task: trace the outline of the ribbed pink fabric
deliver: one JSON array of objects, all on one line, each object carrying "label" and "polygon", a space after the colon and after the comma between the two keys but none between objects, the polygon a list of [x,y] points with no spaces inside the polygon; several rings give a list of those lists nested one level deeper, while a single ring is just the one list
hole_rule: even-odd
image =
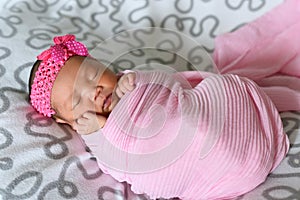
[{"label": "ribbed pink fabric", "polygon": [[300,46],[299,36],[300,30],[300,0],[286,0],[283,4],[257,20],[232,33],[226,34],[217,38],[215,48],[214,59],[222,75],[213,74],[202,72],[182,72],[174,74],[169,74],[161,72],[137,72],[137,86],[134,91],[125,95],[116,106],[109,117],[105,126],[101,131],[90,135],[83,136],[87,144],[98,158],[99,165],[103,171],[110,174],[120,181],[126,181],[132,185],[132,190],[137,193],[146,193],[152,198],[162,197],[167,198],[176,197],[193,200],[228,199],[236,197],[250,191],[266,180],[266,176],[280,163],[287,153],[289,146],[288,138],[283,131],[282,124],[278,111],[295,110],[300,110],[299,81],[300,72],[299,68],[300,64],[299,54]]},{"label": "ribbed pink fabric", "polygon": [[282,124],[278,112],[268,97],[250,80],[233,75],[227,75],[221,76],[207,73],[193,72],[183,72],[172,75],[161,72],[137,72],[137,86],[134,91],[125,95],[113,110],[103,130],[83,137],[87,144],[98,158],[100,167],[119,181],[126,181],[132,185],[132,190],[136,193],[146,193],[152,198],[165,197],[163,198],[179,197],[183,199],[223,199],[236,197],[253,189],[265,180],[267,176],[279,163],[283,159],[287,152],[289,144],[287,137],[282,129]]}]

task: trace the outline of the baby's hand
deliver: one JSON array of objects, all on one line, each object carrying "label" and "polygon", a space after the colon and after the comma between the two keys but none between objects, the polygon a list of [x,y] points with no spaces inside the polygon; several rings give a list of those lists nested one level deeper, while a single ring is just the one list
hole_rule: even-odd
[{"label": "baby's hand", "polygon": [[78,134],[86,135],[96,131],[103,127],[107,119],[106,118],[106,117],[90,112],[86,112],[81,117],[77,119],[74,126],[72,127],[76,130]]},{"label": "baby's hand", "polygon": [[121,98],[126,92],[131,91],[135,88],[135,84],[136,74],[134,72],[130,72],[128,73],[123,75],[118,82],[117,88],[116,89],[116,93],[119,98]]}]

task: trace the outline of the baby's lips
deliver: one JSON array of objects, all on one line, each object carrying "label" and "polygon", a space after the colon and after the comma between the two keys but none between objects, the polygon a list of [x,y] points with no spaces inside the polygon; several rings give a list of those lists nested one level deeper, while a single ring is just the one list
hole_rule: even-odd
[{"label": "baby's lips", "polygon": [[108,109],[109,111],[113,111],[112,110],[119,100],[119,99],[115,92],[113,92],[111,98],[111,103]]},{"label": "baby's lips", "polygon": [[105,111],[110,107],[112,100],[112,94],[108,95],[104,101],[103,106],[103,110],[105,110]]},{"label": "baby's lips", "polygon": [[95,106],[95,108],[94,108],[96,112],[102,113],[104,110],[103,111],[105,100],[102,96],[98,95],[99,96],[96,96],[94,104]]}]

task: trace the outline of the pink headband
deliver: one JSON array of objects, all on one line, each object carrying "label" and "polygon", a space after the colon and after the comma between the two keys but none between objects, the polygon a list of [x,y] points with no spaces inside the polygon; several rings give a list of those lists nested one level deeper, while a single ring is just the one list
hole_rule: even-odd
[{"label": "pink headband", "polygon": [[84,56],[88,56],[88,51],[86,47],[81,43],[75,40],[75,36],[68,34],[69,35],[53,37],[54,44],[48,49],[44,51],[39,55],[37,57],[38,60],[42,60],[35,74],[35,78],[31,87],[31,93],[30,98],[32,106],[40,113],[46,116],[51,117],[55,112],[51,107],[51,91],[55,80],[59,72],[69,58],[76,55]]}]

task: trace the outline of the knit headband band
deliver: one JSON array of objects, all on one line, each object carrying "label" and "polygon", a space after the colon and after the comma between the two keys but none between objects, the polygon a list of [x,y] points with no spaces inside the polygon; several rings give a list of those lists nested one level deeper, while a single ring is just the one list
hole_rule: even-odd
[{"label": "knit headband band", "polygon": [[30,100],[32,105],[37,111],[45,116],[50,117],[55,113],[51,106],[51,93],[54,82],[59,72],[69,58],[76,55],[85,56],[89,56],[88,51],[86,47],[81,43],[75,40],[75,36],[70,34],[63,36],[58,36],[53,38],[54,44],[48,49],[44,51],[39,55],[37,57],[38,60],[42,60],[36,72],[31,89]]}]

